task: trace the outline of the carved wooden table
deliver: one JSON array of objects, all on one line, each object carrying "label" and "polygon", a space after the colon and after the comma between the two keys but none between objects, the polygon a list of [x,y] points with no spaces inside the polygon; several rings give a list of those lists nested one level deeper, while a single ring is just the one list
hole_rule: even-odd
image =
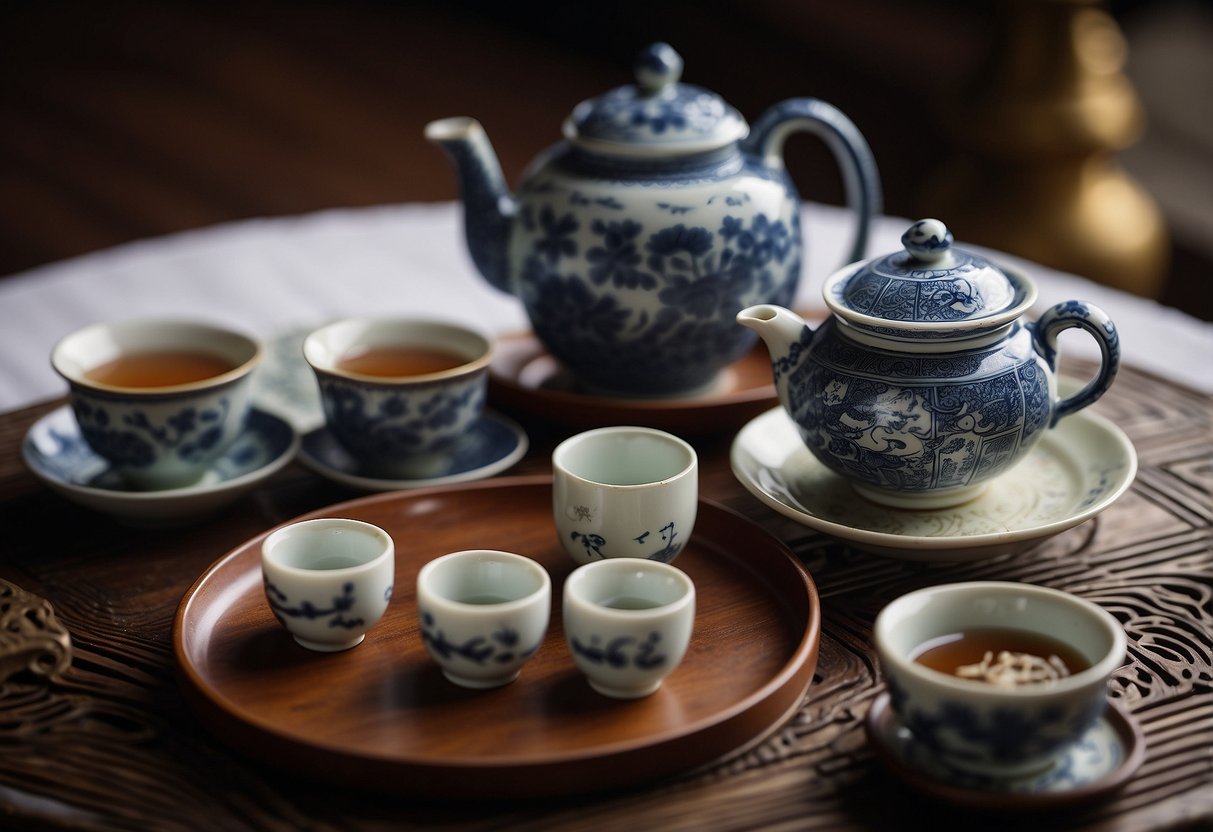
[{"label": "carved wooden table", "polygon": [[[1132,489],[1105,513],[1019,556],[958,564],[917,564],[865,555],[781,517],[744,492],[727,467],[731,431],[696,441],[703,462],[702,493],[742,512],[782,537],[809,568],[821,593],[823,630],[817,674],[799,713],[773,736],[740,756],[679,778],[620,793],[532,804],[424,802],[317,787],[243,758],[205,732],[183,701],[175,678],[170,637],[173,618],[185,589],[219,556],[273,524],[355,495],[292,465],[211,521],[178,530],[135,530],[75,506],[41,487],[20,461],[19,442],[30,425],[56,403],[0,415],[0,577],[50,602],[72,639],[72,665],[59,676],[13,675],[0,688],[0,827],[86,829],[598,829],[893,829],[916,822],[946,828],[1146,830],[1213,827],[1213,505],[1213,400],[1127,368],[1094,410],[1118,423],[1138,448],[1140,468]],[[984,816],[919,796],[882,769],[868,747],[861,722],[883,685],[869,641],[877,611],[893,597],[926,584],[971,579],[1011,579],[1058,587],[1098,602],[1123,621],[1130,638],[1130,660],[1114,677],[1110,694],[1138,719],[1147,741],[1146,762],[1120,793],[1093,805],[1060,813]],[[548,473],[550,448],[568,431],[529,422],[532,451],[511,473]]]}]

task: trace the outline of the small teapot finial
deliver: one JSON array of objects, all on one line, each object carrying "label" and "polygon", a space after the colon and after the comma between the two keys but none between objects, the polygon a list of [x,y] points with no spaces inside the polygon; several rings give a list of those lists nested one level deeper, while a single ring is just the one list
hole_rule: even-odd
[{"label": "small teapot finial", "polygon": [[916,221],[901,237],[901,241],[907,252],[916,260],[926,263],[936,263],[947,256],[954,239],[952,234],[942,221],[931,218]]},{"label": "small teapot finial", "polygon": [[634,71],[638,86],[648,95],[653,95],[672,85],[677,84],[680,79],[684,65],[681,57],[668,43],[660,42],[649,45],[640,53],[634,66]]}]

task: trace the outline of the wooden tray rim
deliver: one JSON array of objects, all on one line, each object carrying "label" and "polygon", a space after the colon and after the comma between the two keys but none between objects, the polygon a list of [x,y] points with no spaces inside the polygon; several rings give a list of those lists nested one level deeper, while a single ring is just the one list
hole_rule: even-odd
[{"label": "wooden tray rim", "polygon": [[[353,752],[348,748],[286,732],[232,702],[205,682],[186,655],[186,623],[199,592],[215,574],[279,527],[311,517],[338,515],[351,506],[361,508],[375,503],[417,500],[461,491],[502,488],[529,488],[551,486],[551,475],[528,475],[360,496],[310,511],[282,522],[238,544],[204,570],[184,594],[174,618],[172,641],[177,675],[194,710],[204,722],[230,727],[242,732],[253,730],[287,745],[314,750],[334,759],[378,763],[403,772],[414,768],[432,771],[499,771],[503,769],[541,769],[615,757],[690,738],[733,721],[784,696],[789,703],[775,720],[767,720],[765,727],[740,746],[722,756],[727,759],[757,743],[777,729],[797,711],[813,680],[821,636],[820,596],[809,571],[780,539],[732,508],[702,497],[701,507],[752,527],[755,533],[765,536],[775,549],[783,550],[792,569],[800,575],[807,593],[796,602],[808,604],[804,631],[777,673],[743,699],[692,724],[620,742],[557,753],[515,755],[508,765],[488,764],[480,757],[448,755],[439,760],[389,755],[367,751]],[[684,770],[697,769],[723,758],[719,755],[689,763]],[[242,741],[231,744],[263,760],[267,759]],[[794,696],[788,695],[787,687],[798,677],[803,677]],[[759,581],[771,590],[772,583],[757,572]],[[282,768],[296,768],[288,761]]]}]

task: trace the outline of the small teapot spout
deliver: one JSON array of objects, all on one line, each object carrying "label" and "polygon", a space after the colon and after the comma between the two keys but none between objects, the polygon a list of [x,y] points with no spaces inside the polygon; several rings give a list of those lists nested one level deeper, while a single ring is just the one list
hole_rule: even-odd
[{"label": "small teapot spout", "polygon": [[489,283],[499,290],[513,293],[508,262],[508,239],[517,208],[515,198],[507,188],[498,159],[482,126],[477,120],[467,117],[453,117],[430,122],[425,128],[425,138],[439,146],[446,152],[456,169],[464,207],[465,233],[469,252],[478,270]]},{"label": "small teapot spout", "polygon": [[785,356],[793,351],[793,347],[805,339],[811,338],[812,332],[807,323],[797,314],[783,307],[770,304],[760,304],[741,310],[736,316],[736,321],[742,325],[755,331],[765,342],[773,361]]},{"label": "small teapot spout", "polygon": [[807,348],[815,332],[799,315],[783,307],[770,304],[760,304],[741,310],[735,318],[738,323],[755,331],[765,343],[770,354],[776,391],[785,408],[791,409],[787,396],[789,374],[807,358]]}]

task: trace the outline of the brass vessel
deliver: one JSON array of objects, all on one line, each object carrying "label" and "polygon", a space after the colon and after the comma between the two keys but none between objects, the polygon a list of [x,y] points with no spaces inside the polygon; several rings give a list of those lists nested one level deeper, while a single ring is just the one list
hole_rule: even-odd
[{"label": "brass vessel", "polygon": [[1117,24],[1096,0],[1005,0],[999,5],[998,40],[976,90],[944,114],[945,129],[955,137],[958,155],[931,176],[922,193],[921,214],[950,217],[956,238],[987,245],[1139,295],[1156,296],[1164,285],[1169,257],[1168,234],[1155,200],[1119,166],[1115,153],[1136,141],[1144,126],[1144,111],[1123,69],[1127,48]]}]

